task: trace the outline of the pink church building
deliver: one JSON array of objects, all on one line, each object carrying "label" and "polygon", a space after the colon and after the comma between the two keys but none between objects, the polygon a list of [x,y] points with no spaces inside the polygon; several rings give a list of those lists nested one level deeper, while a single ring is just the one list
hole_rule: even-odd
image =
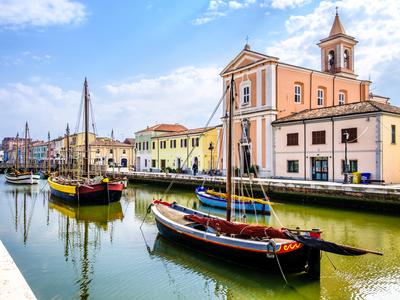
[{"label": "pink church building", "polygon": [[[362,111],[368,114],[370,131],[352,143],[348,143],[352,159],[352,170],[370,172],[375,180],[391,182],[400,182],[400,160],[397,164],[397,173],[384,176],[382,170],[384,166],[382,156],[386,147],[381,141],[386,132],[385,127],[390,129],[388,144],[397,145],[400,110],[388,104],[388,99],[372,95],[369,90],[370,80],[359,79],[355,72],[354,52],[357,40],[346,33],[337,13],[329,35],[318,43],[321,50],[321,70],[314,70],[281,62],[279,58],[252,51],[247,43],[244,48],[223,70],[220,74],[223,80],[223,91],[229,86],[232,74],[235,79],[236,97],[235,102],[234,133],[235,166],[245,173],[252,167],[258,169],[259,176],[266,177],[338,181],[343,179],[341,167],[343,154],[342,129],[350,128],[352,135],[362,133],[365,123],[357,130],[350,119],[361,116]],[[372,152],[360,161],[354,162],[357,152],[364,153],[367,149]],[[313,144],[314,131],[320,131],[321,144]],[[351,123],[333,124],[332,119],[342,117]],[[226,94],[223,107],[223,115],[226,114],[229,101],[229,93]],[[226,150],[224,150],[221,169],[226,170]],[[386,125],[381,122],[387,114],[392,118]],[[327,117],[332,122],[323,130],[316,130],[326,125]],[[297,148],[290,145],[296,138],[297,133]],[[223,117],[224,138],[226,136],[226,125]],[[389,151],[400,151],[396,146]],[[319,113],[321,118],[310,117]],[[303,125],[311,120],[313,125]],[[374,102],[381,106],[376,109]],[[316,172],[323,168],[325,172]]]}]

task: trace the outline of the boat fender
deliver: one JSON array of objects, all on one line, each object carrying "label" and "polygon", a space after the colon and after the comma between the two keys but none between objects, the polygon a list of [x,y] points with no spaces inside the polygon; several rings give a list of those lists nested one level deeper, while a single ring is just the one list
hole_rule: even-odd
[{"label": "boat fender", "polygon": [[274,241],[270,239],[268,243],[267,244],[267,248],[266,257],[270,259],[275,257],[275,253],[276,243]]}]

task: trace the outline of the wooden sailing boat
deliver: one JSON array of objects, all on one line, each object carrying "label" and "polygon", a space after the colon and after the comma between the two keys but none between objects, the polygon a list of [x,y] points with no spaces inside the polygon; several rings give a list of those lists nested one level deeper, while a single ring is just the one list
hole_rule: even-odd
[{"label": "wooden sailing boat", "polygon": [[[232,205],[236,211],[244,211],[250,213],[255,213],[270,214],[272,202],[259,198],[255,198],[243,196],[233,195],[231,198],[233,201]],[[208,189],[202,186],[198,186],[195,191],[197,197],[201,203],[206,206],[210,206],[216,208],[227,209],[227,194],[225,193],[217,192],[211,189]]]},{"label": "wooden sailing boat", "polygon": [[[116,180],[114,181],[106,177],[101,177],[91,178],[89,165],[90,161],[89,154],[89,104],[90,99],[87,81],[85,77],[84,88],[84,117],[85,135],[84,166],[83,173],[84,177],[76,178],[71,178],[68,173],[67,176],[48,177],[48,182],[50,186],[51,194],[67,201],[82,204],[106,204],[120,200],[124,186],[120,181]],[[67,161],[67,168],[69,168],[69,154],[68,153]],[[69,144],[66,151],[69,153]]]},{"label": "wooden sailing boat", "polygon": [[14,184],[37,184],[40,177],[39,175],[33,174],[33,172],[28,169],[29,152],[28,150],[29,144],[28,140],[29,132],[29,127],[27,121],[25,127],[24,150],[24,170],[22,171],[19,170],[19,162],[20,158],[19,153],[19,135],[17,132],[16,151],[16,159],[14,168],[6,172],[5,176],[6,182]]},{"label": "wooden sailing boat", "polygon": [[360,255],[368,253],[369,251],[327,242],[320,239],[321,232],[317,230],[298,230],[292,231],[285,228],[280,229],[259,225],[231,222],[232,188],[232,143],[234,95],[234,80],[232,75],[230,86],[230,98],[228,120],[227,151],[226,212],[226,220],[216,216],[212,216],[208,214],[173,203],[169,203],[158,200],[153,200],[151,208],[160,234],[167,238],[179,243],[221,258],[226,259],[238,264],[251,265],[272,271],[291,272],[296,273],[305,271],[313,278],[320,279],[320,264],[321,250],[343,255]]}]

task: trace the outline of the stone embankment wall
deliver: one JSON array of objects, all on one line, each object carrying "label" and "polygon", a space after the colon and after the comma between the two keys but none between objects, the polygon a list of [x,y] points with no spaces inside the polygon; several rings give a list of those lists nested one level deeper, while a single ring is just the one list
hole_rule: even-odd
[{"label": "stone embankment wall", "polygon": [[[400,185],[374,185],[352,184],[344,184],[332,182],[324,182],[276,179],[252,178],[234,178],[236,185],[243,184],[249,189],[251,187],[254,192],[255,196],[262,196],[263,189],[272,201],[286,201],[298,203],[313,203],[330,206],[338,207],[363,208],[370,210],[383,211],[400,214]],[[126,175],[131,183],[143,183],[162,184],[169,185],[173,180],[174,186],[193,188],[199,185],[209,186],[215,188],[224,188],[225,184],[225,177],[215,176],[194,176],[183,174],[149,173],[148,172],[130,172],[122,175]]]}]

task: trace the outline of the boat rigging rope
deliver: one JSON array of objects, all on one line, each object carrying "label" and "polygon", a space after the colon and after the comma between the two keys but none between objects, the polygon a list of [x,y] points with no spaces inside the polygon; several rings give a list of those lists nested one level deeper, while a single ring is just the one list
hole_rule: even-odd
[{"label": "boat rigging rope", "polygon": [[[214,117],[217,111],[224,99],[229,88],[229,85],[228,85],[225,90],[222,96],[218,102],[214,110],[207,121],[199,137],[202,137],[205,133],[210,123]],[[160,200],[164,199],[166,195],[167,195],[173,184],[176,178],[176,176],[173,176],[171,182],[165,191],[163,195]],[[183,168],[188,162],[188,160],[191,155],[196,148],[194,147],[193,146],[191,151],[190,151],[182,165]],[[188,148],[190,146],[189,141],[187,141]]]},{"label": "boat rigging rope", "polygon": [[78,133],[80,128],[79,129],[80,125],[80,122],[83,109],[84,97],[84,87],[83,89],[81,98],[80,107],[78,113],[77,120],[75,128],[75,133]]},{"label": "boat rigging rope", "polygon": [[[266,193],[263,185],[261,181],[258,181],[259,184],[263,194],[264,198],[265,199],[270,203],[269,207],[271,212],[281,227],[285,227],[283,225],[270,202],[270,198],[268,197]],[[259,173],[257,168],[254,168],[255,175],[258,179],[259,177]],[[248,136],[246,134],[244,137],[245,143],[249,144]],[[241,110],[238,110],[239,115],[240,119],[242,119],[244,118]],[[249,177],[249,179],[251,185],[251,181]],[[252,160],[252,157],[251,158]]]}]

